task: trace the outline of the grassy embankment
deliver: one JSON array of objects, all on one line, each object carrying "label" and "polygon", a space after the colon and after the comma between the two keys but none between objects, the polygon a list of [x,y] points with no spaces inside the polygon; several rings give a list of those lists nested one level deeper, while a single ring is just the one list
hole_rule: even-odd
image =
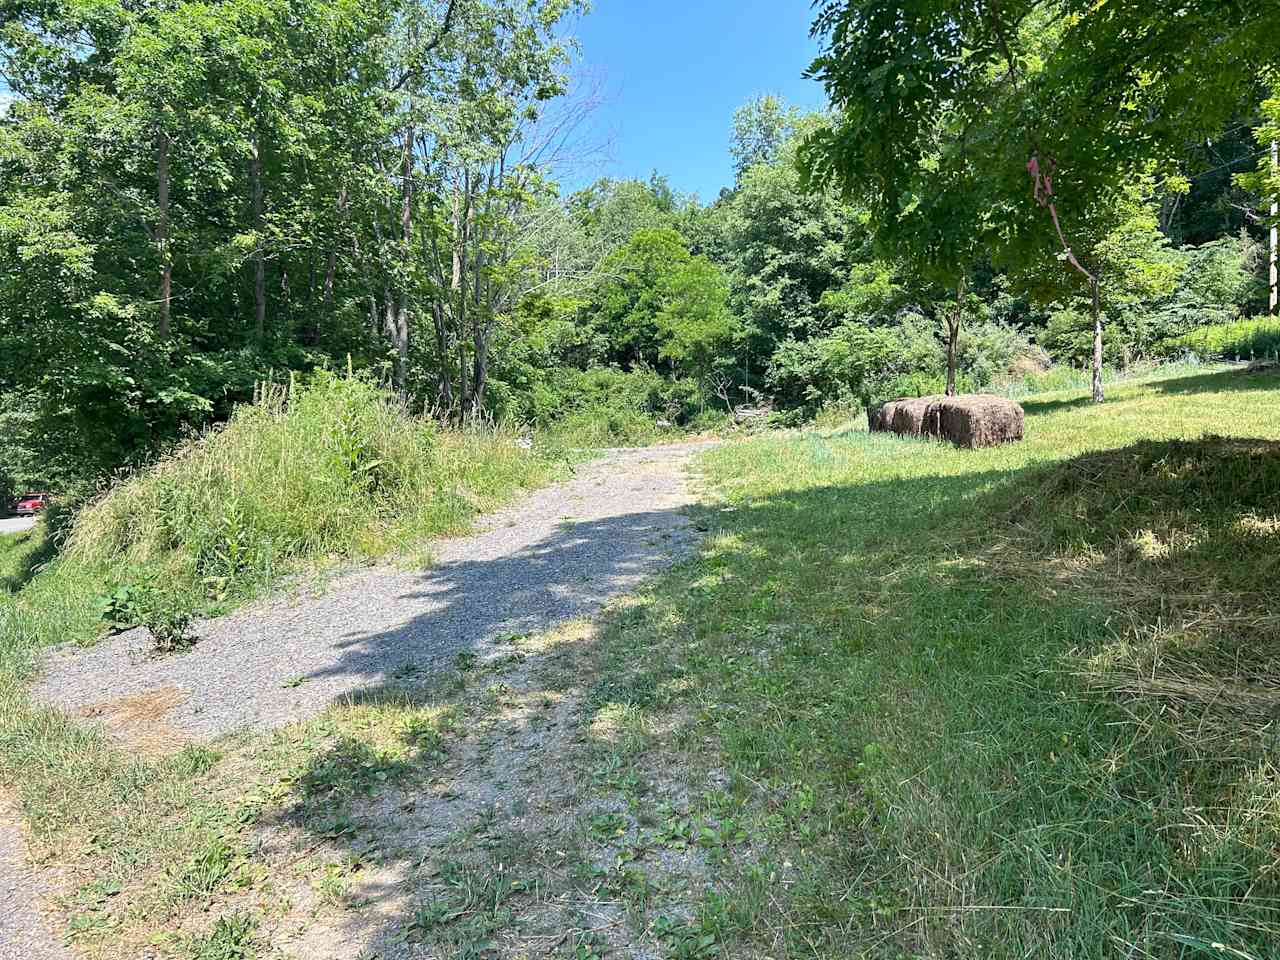
[{"label": "grassy embankment", "polygon": [[[444,686],[386,692],[273,735],[243,736],[153,759],[129,754],[54,712],[30,709],[17,682],[29,618],[11,622],[0,671],[0,781],[14,789],[43,856],[66,869],[64,907],[74,943],[92,953],[132,957],[144,943],[168,957],[285,956],[304,928],[338,919],[450,957],[623,955],[632,944],[666,957],[1271,957],[1280,938],[1280,787],[1273,728],[1280,704],[1280,621],[1275,606],[1280,540],[1280,376],[1183,370],[1115,387],[1103,408],[1076,391],[1029,398],[1026,443],[975,453],[849,429],[755,438],[707,454],[703,551],[588,629],[546,638],[512,638],[512,656],[496,664],[464,664]],[[430,833],[434,817],[471,791],[491,755],[504,758],[487,776],[501,797],[517,782],[573,781],[558,806],[484,810],[441,840]]]},{"label": "grassy embankment", "polygon": [[[368,382],[326,376],[302,387],[266,386],[257,403],[239,407],[228,425],[188,444],[167,459],[113,486],[108,494],[80,510],[51,567],[36,577],[41,564],[29,563],[1,582],[10,592],[22,588],[8,616],[33,615],[26,629],[35,631],[42,642],[93,641],[103,628],[100,599],[125,586],[144,593],[163,593],[202,611],[214,611],[245,600],[290,574],[418,551],[430,537],[460,532],[480,512],[563,473],[566,458],[556,449],[523,450],[515,432],[490,428],[451,432],[412,416]],[[32,560],[50,561],[54,551],[39,529],[27,541]]]}]

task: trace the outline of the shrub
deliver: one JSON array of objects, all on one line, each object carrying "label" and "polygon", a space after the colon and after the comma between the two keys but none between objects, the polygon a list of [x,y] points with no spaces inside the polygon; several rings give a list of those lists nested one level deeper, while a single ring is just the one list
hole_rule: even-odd
[{"label": "shrub", "polygon": [[152,588],[144,592],[137,604],[139,622],[150,632],[155,652],[164,654],[178,652],[189,648],[195,644],[197,638],[189,631],[194,618],[192,604],[177,592]]},{"label": "shrub", "polygon": [[673,427],[688,427],[708,410],[709,402],[704,390],[697,381],[689,378],[668,380],[647,366],[625,371],[608,367],[595,367],[585,370],[568,369],[559,372],[538,405],[538,421],[556,434],[572,438],[581,445],[603,445],[651,440]]},{"label": "shrub", "polygon": [[258,921],[246,914],[234,913],[218,919],[208,934],[189,941],[187,955],[191,960],[252,960],[257,954],[255,942]]},{"label": "shrub", "polygon": [[[871,326],[847,322],[827,336],[804,342],[786,341],[774,355],[768,380],[784,406],[798,408],[809,414],[830,406],[845,410],[895,396],[915,396],[943,393],[946,386],[946,350],[939,322],[909,311],[891,325]],[[963,326],[957,346],[957,388],[964,393],[985,390],[1021,360],[1030,359],[1036,367],[1044,364],[1044,353],[1011,325],[990,320],[982,320]]]}]

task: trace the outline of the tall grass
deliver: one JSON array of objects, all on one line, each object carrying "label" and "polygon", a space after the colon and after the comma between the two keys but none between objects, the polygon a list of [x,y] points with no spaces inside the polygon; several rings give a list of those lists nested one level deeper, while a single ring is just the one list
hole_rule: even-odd
[{"label": "tall grass", "polygon": [[1258,317],[1202,327],[1182,336],[1161,343],[1161,352],[1170,356],[1190,353],[1203,358],[1223,359],[1237,361],[1275,359],[1280,358],[1280,318]]},{"label": "tall grass", "polygon": [[[227,424],[190,441],[159,462],[118,483],[80,511],[69,531],[61,557],[22,591],[17,604],[40,612],[46,639],[89,639],[96,627],[89,603],[93,596],[135,581],[162,583],[197,605],[243,599],[297,568],[343,560],[370,559],[407,550],[429,537],[459,532],[479,512],[522,490],[546,482],[558,472],[557,458],[525,449],[514,430],[491,426],[452,431],[412,415],[398,399],[364,379],[323,374],[305,383],[262,386],[255,402],[239,407]],[[69,602],[67,584],[76,584],[79,603]]]}]

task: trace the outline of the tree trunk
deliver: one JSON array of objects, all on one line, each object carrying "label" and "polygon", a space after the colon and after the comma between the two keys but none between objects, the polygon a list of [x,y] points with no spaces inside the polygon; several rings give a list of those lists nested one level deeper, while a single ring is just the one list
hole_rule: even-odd
[{"label": "tree trunk", "polygon": [[955,396],[957,391],[957,357],[958,339],[961,329],[964,292],[966,284],[963,278],[957,283],[956,300],[948,324],[947,376],[946,393],[948,397]]},{"label": "tree trunk", "polygon": [[[338,255],[337,251],[338,238],[335,234],[332,240],[328,254],[326,267],[322,290],[322,298],[325,316],[332,316],[333,309]],[[340,189],[337,205],[339,226],[344,220],[348,204],[347,187],[343,185]]]},{"label": "tree trunk", "polygon": [[455,193],[452,216],[453,230],[452,268],[450,286],[454,318],[458,339],[460,381],[458,395],[459,415],[465,416],[470,400],[469,382],[464,343],[467,329],[467,294],[466,260],[469,237],[471,190],[470,176],[468,172],[464,176],[461,194]]},{"label": "tree trunk", "polygon": [[1091,276],[1090,282],[1092,305],[1092,313],[1094,328],[1093,333],[1092,390],[1094,403],[1101,403],[1105,401],[1102,376],[1103,366],[1103,330],[1102,317],[1100,309],[1100,299],[1099,282],[1096,276]]},{"label": "tree trunk", "polygon": [[[414,193],[413,188],[413,147],[416,135],[415,127],[411,124],[406,132],[401,167],[401,207],[400,216],[402,259],[402,276],[407,278],[412,255],[412,238],[413,224],[412,209]],[[406,389],[409,365],[410,328],[409,305],[409,294],[407,279],[402,279],[398,296],[393,336],[396,353],[395,368],[396,387],[401,390]],[[411,99],[410,110],[414,106]]]},{"label": "tree trunk", "polygon": [[158,298],[159,306],[158,332],[161,339],[169,339],[171,329],[172,261],[169,245],[169,210],[170,176],[169,163],[170,141],[168,134],[162,131],[157,136],[157,220],[155,238],[161,260],[161,275]]},{"label": "tree trunk", "polygon": [[265,339],[266,305],[265,260],[263,245],[263,229],[264,189],[262,179],[260,148],[259,140],[255,137],[251,147],[250,170],[253,224],[256,240],[254,258],[254,288],[255,316],[254,331],[256,340],[260,345]]},{"label": "tree trunk", "polygon": [[473,359],[472,391],[469,414],[474,418],[478,418],[483,409],[483,398],[487,383],[488,359],[488,345],[486,337],[477,336],[475,344],[475,355]]},{"label": "tree trunk", "polygon": [[439,403],[445,411],[451,411],[453,407],[452,382],[449,370],[449,360],[448,339],[443,306],[437,297],[432,306],[437,358],[439,367],[438,392]]}]

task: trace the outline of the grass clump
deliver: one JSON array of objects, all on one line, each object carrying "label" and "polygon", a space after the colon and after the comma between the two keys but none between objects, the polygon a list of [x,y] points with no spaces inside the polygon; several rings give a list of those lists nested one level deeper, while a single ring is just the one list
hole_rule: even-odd
[{"label": "grass clump", "polygon": [[94,566],[122,563],[170,565],[201,583],[212,595],[224,595],[247,584],[266,580],[292,559],[330,556],[353,557],[377,555],[421,537],[461,527],[485,501],[511,487],[535,481],[544,467],[499,433],[485,436],[446,434],[430,422],[412,417],[397,400],[365,380],[324,374],[302,385],[262,387],[256,403],[239,408],[225,427],[193,441],[165,461],[118,486],[80,515],[66,549],[68,558]]},{"label": "grass clump", "polygon": [[251,916],[244,913],[235,913],[219,918],[207,935],[192,939],[188,944],[186,953],[189,960],[253,960],[258,954],[255,941],[258,922]]},{"label": "grass clump", "polygon": [[42,521],[34,527],[18,533],[0,534],[0,595],[18,591],[52,558],[53,552],[46,525]]},{"label": "grass clump", "polygon": [[[18,598],[19,606],[38,612],[48,639],[90,639],[105,625],[98,620],[121,590],[156,596],[151,618],[168,638],[172,610],[198,610],[247,598],[292,570],[336,561],[369,559],[408,550],[428,537],[461,531],[478,512],[557,475],[561,460],[523,447],[514,431],[489,427],[452,431],[412,415],[397,398],[364,379],[321,373],[307,382],[261,386],[256,402],[239,407],[226,425],[190,441],[164,460],[124,480],[79,511],[50,577],[35,577]],[[76,585],[72,610],[57,611],[71,582]]]}]

